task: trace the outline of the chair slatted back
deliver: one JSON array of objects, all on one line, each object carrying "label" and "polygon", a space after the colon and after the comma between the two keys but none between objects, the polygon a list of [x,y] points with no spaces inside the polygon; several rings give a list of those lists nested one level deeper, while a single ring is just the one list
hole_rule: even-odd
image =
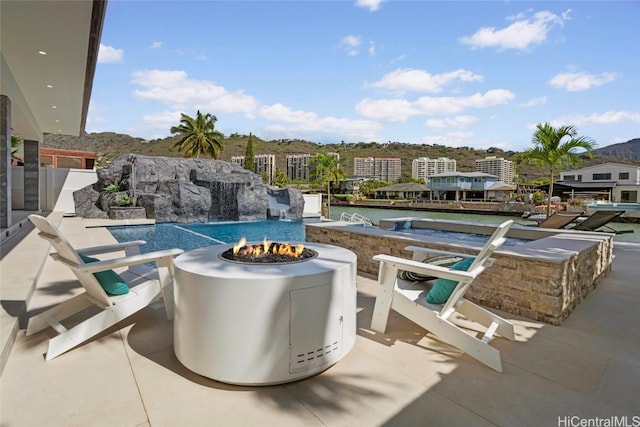
[{"label": "chair slatted back", "polygon": [[485,245],[476,256],[474,261],[467,271],[475,276],[471,279],[460,281],[451,295],[440,311],[444,316],[448,317],[447,313],[451,313],[464,295],[475,278],[483,272],[489,259],[495,250],[502,246],[506,240],[506,235],[514,222],[513,220],[508,220],[499,225]]},{"label": "chair slatted back", "polygon": [[594,231],[603,226],[607,224],[615,219],[625,213],[625,211],[596,211],[589,216],[583,221],[575,226],[573,229],[583,231]]},{"label": "chair slatted back", "polygon": [[42,238],[50,242],[56,253],[51,255],[56,259],[60,259],[65,265],[69,266],[89,295],[94,299],[96,303],[102,306],[108,306],[112,304],[108,296],[93,274],[78,270],[75,266],[83,265],[84,261],[80,257],[78,253],[62,234],[57,227],[44,217],[36,214],[31,214],[29,219],[39,231],[38,235]]}]

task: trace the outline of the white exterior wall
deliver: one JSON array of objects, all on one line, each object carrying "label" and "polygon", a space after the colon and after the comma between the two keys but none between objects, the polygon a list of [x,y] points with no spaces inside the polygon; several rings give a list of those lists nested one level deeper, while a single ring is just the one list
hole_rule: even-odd
[{"label": "white exterior wall", "polygon": [[[620,185],[640,185],[640,166],[638,166],[609,162],[584,168],[572,170],[562,171],[560,174],[560,180],[565,180],[567,175],[576,177],[576,181],[578,174],[582,176],[581,182],[592,183],[596,183],[605,181],[616,182]],[[611,178],[607,180],[594,180],[593,178],[594,174],[605,174],[610,172]],[[619,179],[620,173],[629,173],[629,179]]]},{"label": "white exterior wall", "polygon": [[322,194],[303,194],[304,202],[303,217],[320,217],[322,210]]},{"label": "white exterior wall", "polygon": [[[55,168],[49,166],[40,168],[39,178],[40,192],[40,210],[47,211],[60,211],[66,213],[75,213],[75,204],[73,200],[73,192],[80,189],[97,182],[97,174],[95,170],[81,169]],[[12,166],[12,205],[13,209],[20,210],[24,209],[24,168],[21,166]]]},{"label": "white exterior wall", "polygon": [[[622,194],[624,192],[635,193],[635,198],[636,202],[640,201],[640,166],[609,162],[601,164],[579,169],[563,171],[560,174],[560,180],[568,180],[566,176],[573,176],[575,180],[585,183],[591,183],[595,185],[604,182],[616,182],[616,186],[611,190],[611,201],[616,202],[623,201]],[[601,175],[603,174],[610,174],[610,179],[594,179],[594,175]],[[628,178],[621,178],[621,174],[628,174]]]}]

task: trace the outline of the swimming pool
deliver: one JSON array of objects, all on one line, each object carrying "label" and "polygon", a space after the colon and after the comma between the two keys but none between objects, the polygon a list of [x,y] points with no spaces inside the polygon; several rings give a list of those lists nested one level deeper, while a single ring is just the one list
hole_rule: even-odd
[{"label": "swimming pool", "polygon": [[[259,221],[200,223],[185,224],[181,223],[164,223],[145,225],[111,226],[107,228],[118,242],[137,240],[143,240],[148,242],[140,247],[143,253],[173,248],[178,248],[188,251],[203,247],[232,243],[236,243],[243,237],[250,241],[260,241],[264,239],[290,243],[301,243],[305,241],[305,223],[318,221],[308,220],[303,222],[280,220],[259,220]],[[484,243],[489,239],[488,235],[422,228],[411,228],[411,222],[401,222],[395,224],[395,231],[402,233],[425,235],[434,237],[472,242]],[[514,246],[531,241],[517,238],[507,238],[505,246]],[[349,227],[358,227],[357,224]]]},{"label": "swimming pool", "polygon": [[[490,237],[489,235],[484,235],[469,233],[421,228],[403,228],[396,231],[402,234],[428,236],[430,236],[439,238],[459,240],[469,242],[486,243]],[[507,237],[505,240],[504,246],[516,246],[531,242],[531,240],[520,239],[520,238]]]},{"label": "swimming pool", "polygon": [[[478,234],[467,230],[463,231],[459,230],[449,230],[438,228],[432,228],[428,226],[434,223],[418,218],[413,218],[409,219],[391,219],[383,221],[388,223],[386,228],[398,233],[411,236],[412,235],[428,236],[440,239],[451,239],[466,242],[470,242],[484,244],[489,240],[491,234]],[[515,237],[507,237],[503,246],[516,246],[531,242],[531,239],[527,239]],[[388,224],[392,224],[391,228],[388,227]],[[457,225],[463,225],[463,222]]]},{"label": "swimming pool", "polygon": [[122,242],[134,240],[146,240],[146,244],[141,246],[141,251],[145,253],[172,248],[179,248],[188,251],[203,247],[238,242],[243,236],[249,241],[262,241],[265,237],[267,240],[294,243],[305,242],[305,228],[302,222],[278,220],[258,220],[260,221],[204,223],[181,224],[175,223],[161,223],[153,225],[115,226],[107,227],[110,232],[118,242]]}]

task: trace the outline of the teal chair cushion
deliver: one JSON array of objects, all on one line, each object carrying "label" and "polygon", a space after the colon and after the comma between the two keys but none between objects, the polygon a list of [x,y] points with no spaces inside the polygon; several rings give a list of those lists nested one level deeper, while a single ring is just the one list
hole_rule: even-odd
[{"label": "teal chair cushion", "polygon": [[[458,283],[458,281],[442,278],[437,278],[427,296],[427,302],[431,304],[443,304],[446,302],[453,292]],[[453,270],[467,271],[475,259],[474,256],[470,258],[465,258],[448,267]]]},{"label": "teal chair cushion", "polygon": [[[129,287],[119,274],[112,270],[93,273],[98,282],[107,294],[114,296],[127,294],[129,291]],[[89,263],[99,261],[98,259],[81,254],[79,254],[80,258],[86,263]]]}]

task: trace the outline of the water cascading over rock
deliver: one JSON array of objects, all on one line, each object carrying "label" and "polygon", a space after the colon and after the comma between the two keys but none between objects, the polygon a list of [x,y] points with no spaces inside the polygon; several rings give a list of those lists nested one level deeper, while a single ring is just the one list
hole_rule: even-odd
[{"label": "water cascading over rock", "polygon": [[[147,217],[160,222],[203,222],[227,220],[233,221],[272,218],[302,219],[304,202],[301,192],[296,189],[281,189],[265,185],[260,176],[239,166],[218,160],[159,157],[126,154],[117,158],[107,167],[97,170],[98,182],[73,193],[77,215],[89,218],[107,218],[111,210],[124,208],[114,206],[114,195],[104,191],[111,183],[120,188],[118,194],[128,194],[132,200],[131,207],[143,207]],[[279,200],[275,205],[272,200]]]}]

